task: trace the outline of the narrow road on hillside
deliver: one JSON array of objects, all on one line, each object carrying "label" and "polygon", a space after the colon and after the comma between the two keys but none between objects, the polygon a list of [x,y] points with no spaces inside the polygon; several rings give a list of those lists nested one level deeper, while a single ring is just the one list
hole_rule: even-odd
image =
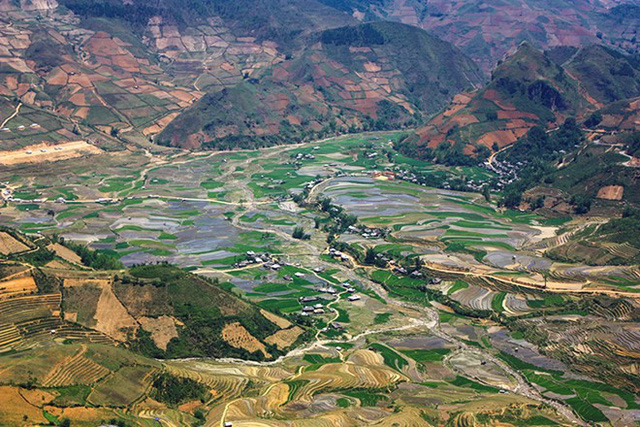
[{"label": "narrow road on hillside", "polygon": [[13,113],[6,119],[0,125],[0,129],[4,129],[9,122],[9,121],[16,117],[19,113],[20,110],[22,106],[22,105],[21,101],[16,107]]}]

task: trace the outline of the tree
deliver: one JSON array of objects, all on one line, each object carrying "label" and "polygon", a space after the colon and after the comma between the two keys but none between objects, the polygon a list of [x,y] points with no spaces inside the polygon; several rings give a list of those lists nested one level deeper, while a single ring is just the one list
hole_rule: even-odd
[{"label": "tree", "polygon": [[377,257],[377,253],[375,249],[376,248],[369,247],[371,248],[367,248],[365,255],[364,263],[368,265],[373,265],[376,263]]},{"label": "tree", "polygon": [[520,205],[522,198],[521,192],[514,188],[510,188],[505,191],[501,204],[508,208],[515,209]]},{"label": "tree", "polygon": [[491,201],[491,189],[489,184],[487,183],[485,183],[482,189],[482,193],[486,201],[489,202]]},{"label": "tree", "polygon": [[294,228],[292,235],[293,238],[301,240],[308,240],[310,239],[310,235],[306,233],[305,233],[303,228],[299,226],[298,226]]},{"label": "tree", "polygon": [[423,265],[422,258],[421,260],[420,256],[416,256],[414,262],[414,271],[419,271],[422,269]]},{"label": "tree", "polygon": [[590,211],[592,201],[590,197],[583,195],[576,195],[571,198],[571,203],[574,207],[574,212],[577,214],[584,214]]},{"label": "tree", "polygon": [[588,128],[593,128],[599,124],[603,119],[603,117],[600,111],[596,111],[584,122],[584,126]]},{"label": "tree", "polygon": [[531,210],[535,210],[544,207],[544,200],[545,200],[544,196],[539,196],[531,202]]}]

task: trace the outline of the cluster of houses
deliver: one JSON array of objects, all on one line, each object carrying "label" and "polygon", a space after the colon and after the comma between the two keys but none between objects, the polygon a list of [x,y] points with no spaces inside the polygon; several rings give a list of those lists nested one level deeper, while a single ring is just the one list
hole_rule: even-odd
[{"label": "cluster of houses", "polygon": [[[302,306],[301,312],[301,316],[320,315],[326,313],[325,306],[320,302],[321,298],[317,295],[310,296],[299,297],[299,302]],[[348,282],[345,282],[340,285],[350,294],[347,298],[348,301],[353,302],[361,300],[360,296],[356,294],[356,290],[354,286]],[[323,286],[315,289],[317,292],[329,294],[331,300],[338,292],[338,291],[334,286]],[[334,329],[343,329],[337,323]],[[321,301],[327,301],[324,297]]]},{"label": "cluster of houses", "polygon": [[323,180],[323,178],[317,178],[313,180],[306,183],[305,186],[306,189],[311,189],[316,185],[322,182]]},{"label": "cluster of houses", "polygon": [[254,265],[260,264],[264,266],[264,268],[275,271],[282,269],[282,264],[278,258],[268,253],[257,253],[253,251],[246,251],[246,259],[238,262],[234,264],[234,268],[242,268]]},{"label": "cluster of houses", "polygon": [[388,236],[390,230],[383,228],[372,228],[361,225],[355,224],[357,225],[352,225],[348,227],[347,231],[352,234],[357,234],[367,239],[371,239],[384,238]]},{"label": "cluster of houses", "polygon": [[495,185],[499,188],[503,188],[507,185],[515,181],[518,177],[517,170],[525,166],[525,163],[521,162],[517,162],[513,164],[507,161],[500,161],[496,159],[491,163],[486,161],[482,164],[486,169],[495,173],[498,175],[498,181]]},{"label": "cluster of houses", "polygon": [[346,262],[350,260],[350,257],[346,254],[333,248],[329,248],[329,255],[333,258],[339,260],[343,262]]},{"label": "cluster of houses", "polygon": [[307,153],[308,154],[301,153],[297,153],[297,155],[293,157],[294,161],[311,160],[315,159],[315,155]]},{"label": "cluster of houses", "polygon": [[10,183],[6,182],[2,182],[4,183],[0,183],[1,185],[5,186],[0,193],[0,198],[3,200],[8,201],[13,199],[13,196],[12,191],[9,187],[5,187]]}]

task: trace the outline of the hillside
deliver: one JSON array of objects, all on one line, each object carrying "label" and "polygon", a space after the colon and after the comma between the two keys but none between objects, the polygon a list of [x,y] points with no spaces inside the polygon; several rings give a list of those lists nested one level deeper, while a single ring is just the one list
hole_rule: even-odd
[{"label": "hillside", "polygon": [[301,57],[282,62],[261,75],[252,76],[234,87],[206,96],[169,126],[158,139],[159,144],[190,147],[199,146],[225,148],[254,144],[267,145],[273,143],[319,137],[330,133],[372,129],[389,129],[414,125],[424,117],[440,109],[459,91],[471,88],[482,81],[481,75],[473,63],[452,46],[416,28],[396,23],[382,22],[328,30],[310,36]]},{"label": "hillside", "polygon": [[[197,276],[167,264],[136,266],[124,271],[121,263],[108,251],[93,251],[72,243],[60,243],[44,238],[32,239],[11,229],[3,229],[0,233],[3,257],[0,267],[0,311],[19,313],[3,320],[16,332],[0,340],[0,352],[38,347],[47,344],[46,332],[55,330],[50,339],[63,339],[80,343],[97,342],[120,346],[149,357],[167,359],[189,357],[232,357],[261,360],[277,357],[303,333],[302,329],[226,290],[216,281]],[[281,330],[293,339],[289,342],[277,341],[277,346],[266,342],[274,342],[272,336]]]},{"label": "hillside", "polygon": [[[640,95],[638,88],[640,69],[637,57],[626,55],[602,46],[589,46],[579,50],[571,48],[557,49],[544,53],[525,42],[518,50],[495,69],[490,82],[478,92],[458,94],[448,109],[433,119],[405,142],[403,149],[409,155],[428,159],[442,155],[436,149],[450,146],[447,151],[474,156],[485,157],[515,142],[535,126],[551,129],[555,128],[568,117],[574,116],[592,126],[607,125],[611,128],[636,128],[632,123],[637,104],[631,100]],[[591,114],[605,105],[609,106],[590,120]],[[449,156],[455,161],[464,161],[464,158]],[[609,118],[603,121],[602,112]]]},{"label": "hillside", "polygon": [[626,99],[640,96],[640,55],[633,56],[625,55],[615,50],[600,45],[592,45],[580,50],[570,61],[566,66],[572,77],[578,80],[586,93],[602,105]]},{"label": "hillside", "polygon": [[577,83],[567,75],[562,68],[551,61],[546,55],[526,43],[521,45],[517,52],[496,68],[489,83],[483,88],[473,93],[464,93],[457,96],[447,110],[437,116],[406,141],[403,150],[411,156],[429,159],[438,154],[433,151],[439,147],[448,152],[458,153],[458,156],[449,156],[451,162],[460,161],[460,155],[486,157],[492,151],[496,151],[514,142],[528,132],[535,125],[551,127],[568,115],[574,115],[588,104],[580,96]]},{"label": "hillside", "polygon": [[462,1],[436,0],[425,2],[417,0],[383,0],[372,2],[357,0],[326,1],[330,4],[339,4],[354,15],[370,20],[373,15],[379,19],[394,20],[423,28],[461,48],[467,55],[475,60],[485,72],[492,70],[497,62],[524,40],[543,50],[556,46],[566,45],[579,47],[594,43],[607,43],[633,52],[638,50],[637,26],[640,10],[640,5],[628,0],[599,1],[591,0],[565,1],[544,0]]},{"label": "hillside", "polygon": [[[606,7],[584,0],[577,8],[563,2],[541,5],[523,0],[513,0],[490,6],[466,3],[463,8],[434,1],[426,5],[412,0],[364,2],[360,0],[278,0],[277,4],[263,0],[188,2],[165,0],[154,2],[107,0],[65,0],[40,2],[0,2],[6,24],[0,28],[0,93],[17,104],[39,108],[75,124],[77,139],[119,138],[124,142],[149,143],[175,119],[206,95],[205,99],[173,127],[184,127],[188,133],[178,142],[172,128],[157,138],[161,144],[187,147],[248,145],[247,137],[260,136],[259,145],[350,130],[411,127],[444,106],[454,95],[483,81],[479,71],[458,50],[415,28],[424,28],[459,47],[487,72],[509,49],[524,40],[542,48],[566,44],[578,46],[599,42],[633,51],[633,17],[637,15],[636,6],[608,2]],[[363,40],[349,39],[341,28],[368,21],[401,21],[413,27],[381,22],[359,25],[384,34],[384,44]],[[9,133],[18,130],[9,123]],[[522,6],[529,12],[521,17]],[[62,139],[76,138],[70,133]],[[216,108],[221,102],[227,109]]]}]

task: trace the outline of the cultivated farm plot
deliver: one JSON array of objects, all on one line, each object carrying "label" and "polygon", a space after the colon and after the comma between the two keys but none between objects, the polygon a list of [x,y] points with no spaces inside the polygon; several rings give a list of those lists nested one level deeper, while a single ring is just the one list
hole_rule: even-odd
[{"label": "cultivated farm plot", "polygon": [[281,330],[266,338],[265,342],[276,346],[280,349],[284,349],[290,347],[296,340],[304,331],[303,329],[295,325],[293,328]]},{"label": "cultivated farm plot", "polygon": [[296,387],[292,388],[290,384],[290,391],[289,400],[293,399],[307,402],[311,401],[313,395],[318,393],[325,389],[378,389],[390,386],[408,378],[395,370],[383,365],[379,366],[367,365],[339,364],[326,364],[313,371],[306,372],[300,376]]},{"label": "cultivated farm plot", "polygon": [[412,240],[421,239],[426,241],[440,240],[448,244],[453,243],[478,248],[485,251],[510,250],[522,246],[540,234],[539,230],[527,224],[534,219],[500,213],[483,202],[477,195],[422,187],[402,182],[382,182],[366,177],[345,177],[332,180],[323,191],[323,195],[330,197],[335,203],[344,207],[348,213],[358,216],[366,225],[391,228],[395,238]]},{"label": "cultivated farm plot", "polygon": [[230,345],[236,348],[243,348],[251,353],[259,351],[266,357],[270,357],[270,354],[266,350],[265,346],[245,329],[239,322],[236,322],[225,325],[222,331],[222,338]]},{"label": "cultivated farm plot", "polygon": [[497,293],[481,287],[473,285],[468,286],[470,287],[454,292],[450,297],[459,302],[463,305],[478,310],[491,310],[492,306],[491,304],[494,297]]},{"label": "cultivated farm plot", "polygon": [[61,387],[79,384],[92,384],[111,372],[106,368],[85,357],[84,348],[73,357],[64,359],[54,366],[41,383],[45,387]]},{"label": "cultivated farm plot", "polygon": [[459,353],[450,358],[449,361],[458,371],[465,372],[465,375],[475,378],[480,378],[484,382],[496,387],[504,389],[510,389],[515,386],[515,382],[508,375],[505,371],[496,364],[492,362],[483,363],[482,356],[474,353]]},{"label": "cultivated farm plot", "polygon": [[35,281],[31,275],[25,277],[15,278],[8,280],[4,281],[0,281],[0,299],[5,298],[11,297],[16,295],[20,295],[34,293],[37,291],[37,287]]},{"label": "cultivated farm plot", "polygon": [[27,251],[30,247],[15,238],[9,234],[5,232],[0,232],[0,254],[5,255]]},{"label": "cultivated farm plot", "polygon": [[508,293],[504,299],[503,305],[505,309],[508,313],[517,314],[521,314],[526,313],[531,311],[528,303],[528,299],[520,295]]},{"label": "cultivated farm plot", "polygon": [[21,296],[0,301],[0,318],[3,322],[0,326],[0,352],[30,346],[33,341],[40,337],[49,335],[51,330],[57,330],[61,324],[61,320],[58,314],[60,309],[61,299],[61,293],[27,296]]},{"label": "cultivated farm plot", "polygon": [[87,399],[87,401],[97,405],[117,406],[126,406],[130,405],[142,397],[149,387],[155,369],[148,366],[125,366],[112,375],[107,380],[100,383],[95,387]]}]

